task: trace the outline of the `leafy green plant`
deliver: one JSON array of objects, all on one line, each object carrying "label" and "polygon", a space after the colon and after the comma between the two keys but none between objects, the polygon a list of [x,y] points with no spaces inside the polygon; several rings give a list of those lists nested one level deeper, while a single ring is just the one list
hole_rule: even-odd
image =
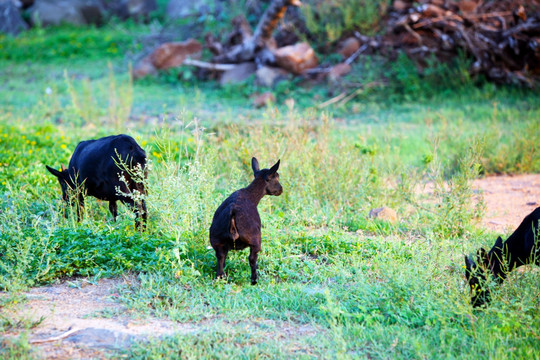
[{"label": "leafy green plant", "polygon": [[372,35],[377,32],[377,28],[382,8],[386,8],[389,2],[385,0],[373,1],[336,0],[328,1],[323,1],[316,0],[306,2],[301,9],[305,17],[307,27],[311,35],[316,38],[319,42],[326,41],[334,42],[339,39],[345,34],[357,30],[366,35]]},{"label": "leafy green plant", "polygon": [[84,57],[88,59],[98,56],[105,56],[109,58],[117,58],[122,56],[132,43],[132,35],[123,31],[111,31],[104,35],[101,29],[89,27],[83,29],[73,26],[64,25],[60,27],[48,28],[41,28],[37,27],[24,32],[15,38],[0,34],[0,59],[19,61],[27,61],[31,59],[38,59],[42,61],[57,61],[61,59],[68,59]]},{"label": "leafy green plant", "polygon": [[[100,277],[128,276],[134,280],[116,290],[125,316],[173,321],[186,332],[179,336],[155,339],[117,355],[132,358],[184,357],[189,358],[243,357],[296,358],[461,358],[465,357],[534,358],[538,352],[538,272],[532,267],[513,273],[493,295],[492,307],[478,312],[470,307],[468,287],[463,278],[463,254],[493,241],[496,234],[474,223],[483,210],[476,203],[470,184],[479,174],[538,172],[538,92],[479,83],[461,73],[468,66],[466,59],[456,67],[434,63],[420,75],[405,57],[389,65],[375,57],[359,63],[344,84],[307,87],[299,80],[278,85],[275,104],[264,109],[253,109],[247,97],[261,88],[248,84],[222,88],[214,82],[180,81],[176,74],[133,82],[129,77],[127,61],[106,51],[107,36],[125,38],[125,31],[150,29],[152,25],[126,25],[128,29],[111,26],[88,31],[101,45],[91,54],[81,50],[72,57],[47,55],[28,63],[24,54],[42,54],[39,38],[56,47],[62,33],[85,33],[86,29],[47,29],[16,39],[1,38],[0,43],[13,45],[14,53],[0,58],[0,63],[0,118],[0,288],[8,293],[0,296],[2,309],[20,309],[25,288],[63,280],[75,288],[84,282],[96,283]],[[57,180],[46,172],[45,165],[67,164],[78,142],[118,132],[130,133],[146,151],[151,164],[146,182],[149,217],[147,232],[134,231],[131,209],[120,205],[117,222],[113,222],[105,205],[92,198],[87,199],[84,217],[79,223],[73,209],[63,205]],[[249,268],[246,251],[232,252],[227,261],[226,280],[215,280],[216,257],[208,242],[208,228],[217,205],[234,190],[248,184],[252,178],[249,161],[253,155],[268,163],[281,158],[280,178],[285,193],[274,201],[261,200],[262,248],[259,265],[261,283],[252,288],[245,276]],[[34,355],[24,333],[20,339],[2,340],[0,358],[30,358]],[[396,224],[367,218],[370,208],[390,206],[399,214]],[[5,315],[0,324],[11,333],[31,327],[33,323]],[[347,101],[318,110],[317,106],[342,92],[356,94]],[[357,93],[363,83],[377,83]],[[119,309],[104,314],[113,320]]]}]

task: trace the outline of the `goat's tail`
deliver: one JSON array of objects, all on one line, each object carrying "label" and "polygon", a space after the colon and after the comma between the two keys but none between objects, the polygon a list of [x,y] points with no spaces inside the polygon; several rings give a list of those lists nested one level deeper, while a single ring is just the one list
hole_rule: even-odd
[{"label": "goat's tail", "polygon": [[238,239],[239,238],[239,234],[236,226],[235,215],[234,210],[231,210],[230,217],[230,227],[229,231],[233,240],[234,241]]}]

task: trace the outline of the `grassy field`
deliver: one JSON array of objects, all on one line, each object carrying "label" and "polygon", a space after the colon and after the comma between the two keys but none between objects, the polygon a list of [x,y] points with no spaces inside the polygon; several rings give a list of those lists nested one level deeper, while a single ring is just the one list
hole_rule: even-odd
[{"label": "grassy field", "polygon": [[[537,271],[515,273],[494,293],[491,307],[473,311],[463,273],[463,255],[492,244],[497,235],[476,225],[484,210],[470,186],[472,180],[485,174],[540,172],[540,96],[537,91],[499,87],[468,79],[455,83],[455,73],[443,69],[427,78],[419,77],[403,58],[390,69],[363,61],[345,82],[386,76],[386,84],[361,93],[346,104],[320,109],[316,106],[336,94],[332,86],[288,83],[275,88],[276,104],[260,110],[252,108],[250,94],[264,90],[248,83],[221,88],[216,83],[177,79],[178,71],[133,83],[128,74],[130,63],[123,54],[138,50],[132,37],[145,31],[144,27],[132,25],[125,28],[32,30],[16,40],[0,37],[0,287],[8,295],[1,298],[0,330],[21,332],[18,342],[4,339],[0,348],[1,358],[35,358],[24,334],[37,324],[15,321],[8,310],[25,306],[24,289],[76,276],[99,278],[129,274],[137,277],[136,285],[119,289],[120,299],[135,317],[154,316],[184,323],[215,322],[210,331],[164,338],[110,356],[134,358],[279,358],[447,358],[540,359],[540,278]],[[149,225],[146,233],[135,232],[131,211],[120,205],[120,218],[114,224],[105,204],[89,198],[84,220],[78,224],[72,210],[63,206],[57,181],[44,167],[66,165],[78,141],[124,132],[136,138],[151,160],[148,182]],[[208,230],[215,208],[233,191],[250,183],[250,160],[253,155],[266,167],[281,159],[280,180],[285,190],[281,197],[264,198],[259,206],[263,225],[263,249],[259,259],[260,282],[251,287],[246,251],[229,254],[226,280],[215,281],[215,255],[208,247]],[[267,335],[276,333],[269,320],[306,327],[309,331],[282,339]],[[369,209],[387,205],[398,212],[397,223],[368,219]],[[83,34],[93,47],[86,50],[79,40]],[[435,191],[421,191],[428,182]]]}]

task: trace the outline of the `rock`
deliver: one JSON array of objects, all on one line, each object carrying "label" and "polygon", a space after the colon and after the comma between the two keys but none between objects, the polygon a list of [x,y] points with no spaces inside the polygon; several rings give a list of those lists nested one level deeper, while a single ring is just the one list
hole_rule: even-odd
[{"label": "rock", "polygon": [[124,20],[129,18],[142,19],[147,19],[151,12],[157,10],[157,4],[156,0],[102,0],[107,11],[111,14],[119,18]]},{"label": "rock", "polygon": [[189,39],[183,42],[177,42],[165,43],[159,46],[153,53],[149,55],[151,62],[156,69],[167,69],[180,66],[184,61],[188,57],[195,59],[199,59],[202,51],[202,44],[193,39]]},{"label": "rock", "polygon": [[233,69],[223,72],[220,79],[220,85],[239,83],[243,82],[247,79],[253,74],[255,73],[257,68],[255,62],[247,62],[236,65]]},{"label": "rock", "polygon": [[258,108],[264,107],[265,106],[270,103],[275,103],[275,96],[270,92],[266,92],[259,95],[256,95],[253,99],[253,105]]},{"label": "rock", "polygon": [[275,50],[274,52],[276,63],[282,68],[295,74],[300,74],[306,70],[316,67],[318,64],[318,60],[313,50],[309,44],[304,42],[302,43],[298,43],[294,45],[282,47]]},{"label": "rock", "polygon": [[465,14],[468,13],[473,13],[480,4],[480,2],[478,1],[466,0],[462,0],[457,3],[457,7],[458,6],[460,11]]},{"label": "rock", "polygon": [[167,6],[166,13],[167,17],[171,19],[179,19],[193,16],[198,17],[203,14],[211,12],[210,2],[207,0],[170,0]]},{"label": "rock", "polygon": [[150,57],[145,57],[136,65],[132,73],[134,79],[137,79],[145,77],[151,75],[155,75],[157,72],[157,70],[150,59]]},{"label": "rock", "polygon": [[100,24],[103,20],[104,9],[100,1],[96,0],[36,0],[33,6],[29,7],[29,13],[33,23],[36,24],[38,23],[42,26],[58,25],[62,23],[67,23],[75,25]]},{"label": "rock", "polygon": [[421,8],[424,15],[428,17],[441,17],[445,15],[446,11],[446,10],[438,6],[431,4],[424,4]]},{"label": "rock", "polygon": [[359,40],[354,37],[350,37],[343,41],[338,52],[338,53],[342,55],[344,59],[348,58],[349,57],[360,48],[361,45]]},{"label": "rock", "polygon": [[137,338],[136,336],[125,333],[105,329],[91,328],[86,328],[77,332],[63,340],[63,341],[94,348],[104,348],[114,350],[125,349],[131,345]]},{"label": "rock", "polygon": [[199,59],[202,51],[202,46],[197,40],[189,39],[183,42],[179,42],[165,43],[161,45],[150,54],[138,62],[133,71],[133,75],[134,79],[156,74],[158,70],[163,70],[180,66],[188,56],[193,59]]},{"label": "rock", "polygon": [[407,1],[399,0],[395,0],[392,5],[395,10],[399,12],[401,12],[407,9],[411,4],[406,2]]},{"label": "rock", "polygon": [[347,74],[351,71],[351,66],[348,64],[344,63],[340,63],[332,67],[329,72],[328,75],[329,80],[334,81],[335,81],[339,78]]},{"label": "rock", "polygon": [[290,73],[283,69],[274,67],[267,66],[263,66],[256,70],[256,82],[260,85],[264,86],[271,87],[275,86],[278,82],[282,80],[286,80],[290,75]]},{"label": "rock", "polygon": [[388,221],[394,224],[397,220],[397,216],[396,212],[392,209],[387,207],[382,207],[380,208],[372,209],[369,213],[369,217],[372,218]]},{"label": "rock", "polygon": [[15,1],[9,0],[0,1],[0,33],[8,34],[16,36],[19,32],[28,28],[28,26],[21,17],[20,10]]}]

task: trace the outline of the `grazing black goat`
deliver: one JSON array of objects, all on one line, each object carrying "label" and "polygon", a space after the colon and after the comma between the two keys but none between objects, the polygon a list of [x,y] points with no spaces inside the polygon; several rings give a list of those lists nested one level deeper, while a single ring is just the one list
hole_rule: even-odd
[{"label": "grazing black goat", "polygon": [[488,253],[484,248],[478,249],[476,257],[476,261],[465,255],[465,263],[466,267],[465,274],[471,289],[472,296],[471,299],[472,306],[477,307],[489,303],[490,299],[490,292],[486,284],[488,275],[492,277],[499,283],[502,283],[509,272],[518,267],[528,264],[533,264],[540,265],[539,227],[540,211],[540,206],[526,217],[510,237],[503,243],[503,239],[499,236],[492,248]]},{"label": "grazing black goat", "polygon": [[214,215],[210,230],[210,242],[216,254],[217,262],[217,278],[224,276],[224,264],[229,250],[241,250],[250,246],[249,262],[251,269],[251,282],[254,286],[257,282],[257,262],[258,254],[261,249],[261,222],[257,207],[263,196],[268,195],[280,196],[283,191],[277,171],[279,167],[280,160],[269,169],[260,170],[257,159],[252,157],[252,167],[255,178],[250,185],[233,193],[219,206]]},{"label": "grazing black goat", "polygon": [[135,167],[140,166],[140,170],[145,171],[146,161],[146,154],[133,138],[127,135],[115,135],[93,140],[82,141],[77,146],[66,170],[63,165],[59,171],[46,165],[48,171],[57,177],[62,189],[62,196],[64,201],[69,202],[69,196],[68,191],[75,189],[78,202],[77,207],[77,214],[80,221],[84,204],[84,193],[102,200],[109,201],[109,209],[116,221],[117,207],[116,201],[118,200],[133,207],[136,216],[135,227],[142,227],[138,217],[141,216],[145,225],[147,218],[145,199],[136,204],[134,198],[122,194],[132,193],[136,190],[142,195],[146,194],[144,184],[133,179],[132,174],[137,171]]}]

